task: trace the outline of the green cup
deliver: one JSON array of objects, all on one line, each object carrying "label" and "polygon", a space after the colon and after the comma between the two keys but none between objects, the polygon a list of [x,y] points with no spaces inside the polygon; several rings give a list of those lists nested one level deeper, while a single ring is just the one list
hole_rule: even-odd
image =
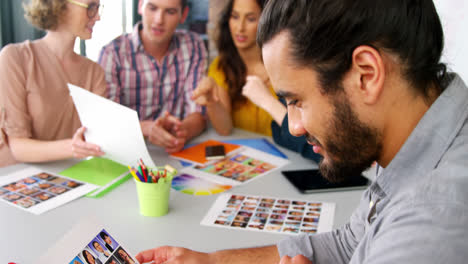
[{"label": "green cup", "polygon": [[140,214],[144,216],[151,216],[156,217],[165,215],[168,211],[169,200],[172,180],[172,177],[161,180],[157,183],[150,183],[142,182],[135,180],[136,184],[139,202],[140,208]]}]

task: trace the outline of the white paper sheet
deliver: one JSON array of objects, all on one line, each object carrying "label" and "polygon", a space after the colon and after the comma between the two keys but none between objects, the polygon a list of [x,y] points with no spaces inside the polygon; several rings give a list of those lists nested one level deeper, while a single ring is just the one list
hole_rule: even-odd
[{"label": "white paper sheet", "polygon": [[[91,184],[82,182],[62,176],[44,171],[37,168],[31,167],[13,173],[6,176],[0,177],[0,200],[18,208],[36,214],[40,214],[76,199],[96,189],[98,186]],[[41,173],[46,173],[51,176],[46,179],[42,179],[37,176]]]},{"label": "white paper sheet", "polygon": [[201,222],[201,225],[241,230],[245,230],[277,233],[282,234],[302,234],[300,233],[312,234],[332,231],[335,208],[335,204],[322,202],[283,198],[267,197],[263,197],[252,195],[225,193],[220,194]]},{"label": "white paper sheet", "polygon": [[151,167],[156,167],[148,152],[141,129],[137,113],[136,111],[107,99],[76,86],[68,84],[70,92],[80,118],[82,125],[86,127],[85,137],[88,142],[99,145],[105,153],[105,157],[125,165],[132,165],[137,164],[138,159],[142,158],[145,164]]}]

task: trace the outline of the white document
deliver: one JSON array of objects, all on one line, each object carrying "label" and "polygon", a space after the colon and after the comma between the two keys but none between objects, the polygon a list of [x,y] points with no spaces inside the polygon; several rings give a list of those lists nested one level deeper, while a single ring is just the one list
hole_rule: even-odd
[{"label": "white document", "polygon": [[[104,228],[94,216],[83,219],[62,237],[55,245],[51,246],[37,262],[39,264],[64,264],[62,263],[78,264],[89,263],[84,255],[95,260],[95,263],[101,263],[105,264],[116,263],[131,263],[132,261],[137,264],[138,262],[131,253],[124,248],[121,242],[117,240],[109,230]],[[96,262],[98,258],[100,262]]]},{"label": "white document", "polygon": [[335,208],[335,204],[315,201],[306,201],[298,199],[279,198],[271,197],[263,197],[252,195],[226,193],[220,194],[200,224],[202,225],[242,230],[269,232],[284,234],[311,234],[327,232],[332,230]]},{"label": "white document", "polygon": [[138,117],[137,112],[131,109],[76,86],[68,84],[70,92],[81,121],[82,125],[86,127],[85,137],[86,141],[100,146],[106,158],[113,160],[122,164],[131,166],[137,164],[138,159],[142,159],[147,166],[152,167],[156,167],[148,152],[141,129]]},{"label": "white document", "polygon": [[91,184],[82,182],[62,176],[46,172],[37,168],[30,167],[16,172],[0,178],[0,200],[18,208],[36,214],[40,214],[76,199],[96,189],[98,186]]}]

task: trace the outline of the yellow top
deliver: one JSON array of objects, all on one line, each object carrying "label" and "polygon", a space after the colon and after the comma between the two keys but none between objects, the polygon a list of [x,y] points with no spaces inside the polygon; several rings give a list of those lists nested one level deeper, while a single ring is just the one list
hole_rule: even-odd
[{"label": "yellow top", "polygon": [[[270,136],[272,135],[271,128],[271,124],[272,118],[270,114],[249,100],[247,100],[244,104],[236,108],[232,105],[232,115],[233,123],[234,127],[240,128],[246,130]],[[225,82],[225,74],[218,67],[218,62],[219,58],[217,56],[211,64],[208,71],[208,76],[212,77],[216,82],[219,86],[226,90],[230,89]],[[270,91],[275,98],[277,98],[275,93],[272,87],[270,86]]]}]

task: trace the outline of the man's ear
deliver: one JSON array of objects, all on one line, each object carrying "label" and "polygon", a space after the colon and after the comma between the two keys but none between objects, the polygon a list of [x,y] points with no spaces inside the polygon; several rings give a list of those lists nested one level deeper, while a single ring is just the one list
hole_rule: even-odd
[{"label": "man's ear", "polygon": [[188,17],[189,7],[188,6],[184,7],[184,8],[182,12],[182,16],[181,19],[180,24],[183,24],[187,18]]},{"label": "man's ear", "polygon": [[354,72],[353,84],[358,85],[359,89],[359,92],[363,102],[367,104],[375,104],[383,92],[385,77],[385,66],[381,55],[375,48],[364,45],[358,47],[353,51],[352,58],[352,69]]}]

